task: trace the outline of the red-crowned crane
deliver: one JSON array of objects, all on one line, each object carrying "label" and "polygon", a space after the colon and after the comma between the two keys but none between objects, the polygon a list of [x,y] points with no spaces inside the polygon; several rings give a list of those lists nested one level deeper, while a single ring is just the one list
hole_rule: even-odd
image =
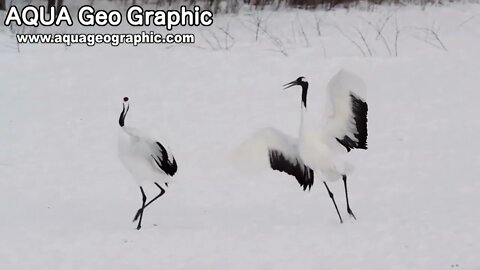
[{"label": "red-crowned crane", "polygon": [[[166,147],[159,142],[143,134],[137,129],[125,125],[125,119],[129,110],[128,97],[125,97],[122,111],[120,115],[119,122],[121,129],[119,140],[119,157],[123,164],[131,174],[139,186],[142,197],[142,205],[134,217],[133,222],[138,221],[137,230],[140,229],[145,208],[151,204],[165,193],[165,189],[168,185],[172,177],[177,171],[177,163],[171,152],[168,151]],[[148,182],[154,183],[160,189],[160,193],[147,203],[147,199],[142,185]]]},{"label": "red-crowned crane", "polygon": [[349,215],[356,219],[354,214],[350,207],[347,188],[347,176],[350,166],[341,157],[353,149],[367,149],[367,116],[368,106],[363,95],[365,91],[365,84],[359,77],[345,70],[340,70],[329,82],[327,88],[327,108],[318,126],[307,117],[307,97],[309,84],[304,77],[300,77],[293,81],[284,85],[284,89],[300,85],[302,90],[301,99],[301,124],[298,138],[293,138],[273,128],[262,129],[245,141],[237,150],[235,154],[235,163],[242,163],[241,167],[247,168],[268,166],[272,169],[286,173],[295,177],[304,190],[310,189],[314,182],[314,174],[322,180],[333,203],[341,223],[344,223],[332,193],[327,185],[327,181],[343,180],[347,206],[347,211]]}]

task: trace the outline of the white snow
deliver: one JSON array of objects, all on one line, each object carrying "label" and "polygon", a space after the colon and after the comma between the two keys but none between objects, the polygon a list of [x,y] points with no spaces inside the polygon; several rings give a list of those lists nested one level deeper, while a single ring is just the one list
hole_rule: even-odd
[{"label": "white snow", "polygon": [[[480,195],[480,141],[477,137],[480,129],[480,49],[480,4],[451,4],[437,7],[387,7],[370,10],[338,10],[330,12],[286,11],[217,16],[212,28],[175,30],[197,33],[196,46],[169,46],[155,45],[108,47],[20,45],[20,54],[8,29],[0,27],[0,262],[1,269],[303,269],[480,269]],[[310,192],[303,192],[293,177],[271,170],[247,176],[238,173],[229,162],[232,150],[253,132],[270,125],[292,136],[298,134],[300,97],[299,91],[282,91],[282,85],[300,76],[309,79],[309,110],[321,112],[327,81],[342,68],[352,70],[366,82],[369,106],[369,151],[352,151],[351,160],[357,168],[349,179],[350,202],[358,221],[348,218],[341,181],[330,185],[346,223],[340,224],[326,191],[318,178]],[[117,158],[118,121],[124,96],[130,97],[129,124],[166,138],[177,159],[179,170],[164,196],[146,210],[141,231],[131,221],[142,202],[138,187]],[[398,57],[390,56],[383,42],[365,20],[379,22],[393,13],[385,29],[385,37],[394,52],[395,16],[401,31],[398,42]],[[264,15],[266,32],[260,31],[259,40],[255,41],[255,28],[251,21]],[[373,55],[369,54],[354,25],[365,35]],[[436,31],[446,50],[438,42],[424,27]],[[342,34],[339,28],[361,46],[361,51]],[[227,28],[234,40],[225,37],[219,27]],[[317,33],[315,16],[320,19],[321,35]],[[148,186],[149,196],[156,195],[155,187]],[[74,32],[88,31],[84,29],[70,29]],[[114,31],[126,32],[125,26]],[[300,33],[303,26],[307,39]],[[97,32],[111,31],[105,27]]]}]

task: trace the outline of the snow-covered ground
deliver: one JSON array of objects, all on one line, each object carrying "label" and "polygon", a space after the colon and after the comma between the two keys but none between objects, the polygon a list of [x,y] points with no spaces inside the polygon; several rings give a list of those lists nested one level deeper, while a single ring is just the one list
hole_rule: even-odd
[{"label": "snow-covered ground", "polygon": [[[389,7],[366,11],[359,10],[322,12],[286,11],[217,16],[211,28],[177,30],[197,33],[196,46],[132,46],[108,47],[20,45],[20,54],[7,29],[0,28],[0,269],[394,269],[480,269],[480,180],[479,132],[480,128],[480,4],[452,4],[438,7]],[[330,200],[319,178],[310,192],[303,192],[291,176],[270,170],[254,175],[242,175],[229,163],[231,151],[258,128],[272,126],[294,136],[298,132],[300,91],[282,91],[281,85],[302,75],[310,81],[309,105],[314,112],[321,112],[326,83],[340,68],[347,68],[361,76],[368,85],[369,119],[369,150],[351,152],[351,160],[356,166],[349,185],[351,205],[359,220],[347,219],[342,182],[330,184],[346,222],[340,225]],[[132,98],[127,124],[148,130],[170,145],[179,163],[179,171],[165,196],[146,211],[142,230],[137,231],[131,221],[141,202],[140,191],[119,161],[117,155],[118,120],[124,95]],[[392,55],[369,22],[378,26],[390,16],[383,33]],[[257,41],[253,22],[259,18],[265,19]],[[398,57],[394,56],[396,24],[400,32],[397,42]],[[372,57],[358,33],[364,35]],[[153,196],[157,189],[148,186],[148,193]],[[231,38],[227,38],[220,28],[226,28]]]}]

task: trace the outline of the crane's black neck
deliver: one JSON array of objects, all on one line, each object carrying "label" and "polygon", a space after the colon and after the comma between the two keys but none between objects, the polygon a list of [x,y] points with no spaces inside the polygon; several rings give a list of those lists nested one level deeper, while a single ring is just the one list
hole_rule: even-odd
[{"label": "crane's black neck", "polygon": [[125,123],[125,119],[129,109],[129,104],[126,109],[125,106],[125,104],[123,104],[123,108],[119,118],[119,124],[122,128],[123,127]]},{"label": "crane's black neck", "polygon": [[300,84],[302,88],[302,104],[305,109],[307,108],[307,100],[308,86],[308,82],[304,81],[303,80]]}]

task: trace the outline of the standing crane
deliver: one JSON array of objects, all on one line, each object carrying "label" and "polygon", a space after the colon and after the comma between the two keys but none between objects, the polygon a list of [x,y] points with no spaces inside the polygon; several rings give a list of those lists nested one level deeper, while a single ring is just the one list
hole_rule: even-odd
[{"label": "standing crane", "polygon": [[[150,138],[134,128],[125,125],[125,119],[129,110],[128,97],[124,97],[122,113],[120,114],[119,123],[121,129],[118,146],[120,159],[137,183],[140,189],[142,197],[142,205],[134,217],[133,222],[138,221],[137,230],[140,230],[143,216],[145,208],[152,204],[156,200],[162,196],[165,192],[165,188],[167,188],[172,176],[177,172],[177,164],[175,159],[172,154],[168,151],[166,147],[156,140]],[[153,183],[159,188],[160,193],[147,203],[147,198],[142,185],[149,182]]]}]

